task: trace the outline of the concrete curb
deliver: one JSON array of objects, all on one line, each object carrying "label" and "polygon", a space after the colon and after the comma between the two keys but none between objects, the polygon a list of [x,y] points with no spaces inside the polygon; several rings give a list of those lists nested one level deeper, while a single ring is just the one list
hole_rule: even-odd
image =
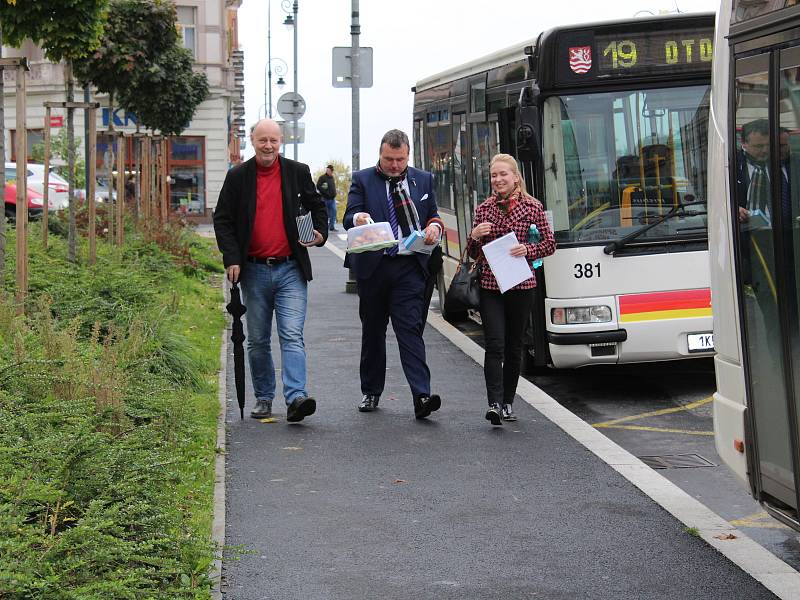
[{"label": "concrete curb", "polygon": [[[788,600],[796,599],[800,585],[800,573],[755,542],[711,510],[561,405],[542,390],[522,377],[518,385],[517,393],[522,399],[620,474],[689,528],[696,528],[705,541],[780,598]],[[479,365],[483,365],[484,349],[447,322],[438,314],[429,311],[427,322]],[[325,247],[338,256],[344,259],[344,252],[331,243],[326,243]],[[719,539],[731,534],[736,539]]]},{"label": "concrete curb", "polygon": [[[222,600],[222,555],[225,543],[226,489],[225,475],[226,447],[226,421],[227,379],[227,359],[228,349],[227,326],[221,334],[220,367],[218,375],[218,388],[219,412],[217,422],[217,435],[215,461],[215,480],[213,501],[212,541],[218,554],[211,566],[211,579],[212,583],[211,594],[212,600]],[[223,278],[223,298],[227,299],[227,287]]]}]

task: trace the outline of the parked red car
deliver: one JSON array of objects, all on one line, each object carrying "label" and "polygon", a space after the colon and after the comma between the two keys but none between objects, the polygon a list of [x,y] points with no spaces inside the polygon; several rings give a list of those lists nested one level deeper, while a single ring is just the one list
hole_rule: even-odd
[{"label": "parked red car", "polygon": [[[16,219],[16,199],[17,189],[15,183],[11,183],[7,182],[5,186],[5,192],[4,196],[5,202],[5,217],[12,221]],[[27,192],[29,218],[35,218],[41,216],[43,208],[43,196],[32,189],[28,188]]]}]

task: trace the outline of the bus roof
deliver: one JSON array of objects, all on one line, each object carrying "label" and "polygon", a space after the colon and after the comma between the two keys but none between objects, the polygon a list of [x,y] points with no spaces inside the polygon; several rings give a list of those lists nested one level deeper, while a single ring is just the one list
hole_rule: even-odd
[{"label": "bus roof", "polygon": [[449,69],[432,76],[419,80],[416,85],[416,91],[422,91],[446,83],[486,71],[524,58],[523,49],[527,46],[536,46],[536,37],[527,41],[518,43],[488,55]]},{"label": "bus roof", "polygon": [[702,12],[704,13],[684,13],[652,16],[642,18],[620,19],[589,23],[582,23],[555,27],[543,32],[541,36],[518,43],[493,53],[422,79],[418,81],[415,87],[416,92],[428,89],[502,66],[525,58],[523,51],[526,46],[535,46],[540,38],[549,37],[558,32],[573,29],[591,29],[610,25],[641,24],[672,19],[678,20],[682,19],[704,17],[713,17],[714,13]]}]

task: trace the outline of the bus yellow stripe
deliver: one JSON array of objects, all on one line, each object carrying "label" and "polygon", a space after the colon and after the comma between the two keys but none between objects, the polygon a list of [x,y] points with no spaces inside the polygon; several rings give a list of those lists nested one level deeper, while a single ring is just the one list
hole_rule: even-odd
[{"label": "bus yellow stripe", "polygon": [[708,317],[712,316],[712,311],[710,307],[705,308],[683,309],[635,313],[620,315],[619,320],[622,323],[626,323],[642,321],[649,321],[671,319],[691,318],[700,317]]}]

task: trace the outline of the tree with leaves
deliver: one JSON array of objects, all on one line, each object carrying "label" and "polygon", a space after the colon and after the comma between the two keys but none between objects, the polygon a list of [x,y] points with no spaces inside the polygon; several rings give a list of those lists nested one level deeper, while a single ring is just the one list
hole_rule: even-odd
[{"label": "tree with leaves", "polygon": [[[346,206],[348,193],[350,188],[352,175],[350,166],[342,161],[335,159],[331,159],[324,164],[326,165],[331,164],[334,168],[334,178],[336,186],[337,214],[337,222],[341,223]],[[312,178],[316,182],[325,171],[326,167],[324,165],[313,173]]]},{"label": "tree with leaves", "polygon": [[[38,0],[34,1],[0,0],[0,22],[3,28],[4,42],[18,48],[27,37],[42,47],[47,58],[54,63],[65,61],[65,80],[67,84],[67,102],[74,102],[74,83],[72,73],[73,61],[86,56],[99,46],[107,4],[107,0]],[[69,212],[68,257],[71,262],[76,261],[76,245],[74,180],[69,180]],[[74,109],[67,109],[67,125],[69,154],[68,158],[69,172],[74,172],[75,155],[74,150]]]},{"label": "tree with leaves", "polygon": [[159,56],[144,75],[137,77],[136,86],[121,93],[120,102],[126,109],[134,113],[141,124],[164,135],[178,135],[188,126],[197,108],[208,97],[209,88],[206,76],[192,71],[193,57],[189,50],[180,46],[176,43]]},{"label": "tree with leaves", "polygon": [[[99,47],[87,56],[75,62],[75,74],[80,83],[93,85],[99,92],[108,94],[110,113],[114,108],[114,100],[125,93],[129,96],[135,95],[139,80],[143,78],[164,53],[177,44],[177,36],[175,28],[176,12],[174,3],[170,0],[110,0],[108,16]],[[109,119],[109,129],[113,129],[113,119]]]}]

